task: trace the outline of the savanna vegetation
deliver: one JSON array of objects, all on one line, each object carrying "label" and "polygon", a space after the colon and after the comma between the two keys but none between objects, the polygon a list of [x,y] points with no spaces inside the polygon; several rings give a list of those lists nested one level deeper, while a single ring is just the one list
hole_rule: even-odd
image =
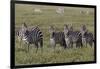
[{"label": "savanna vegetation", "polygon": [[[34,44],[30,46],[30,51],[28,52],[26,52],[27,48],[27,45],[22,42],[21,41],[21,45],[16,36],[15,37],[15,63],[16,65],[27,64],[44,64],[57,63],[61,63],[76,62],[93,61],[94,61],[94,46],[92,47],[89,46],[81,48],[75,48],[65,49],[58,44],[57,45],[54,53],[54,49],[50,46],[49,42],[50,38],[49,30],[49,26],[52,25],[56,28],[57,31],[63,31],[64,24],[73,25],[75,29],[75,30],[79,30],[82,24],[85,24],[88,30],[94,34],[94,9],[92,8],[85,8],[69,7],[64,7],[64,13],[63,15],[59,14],[56,13],[56,8],[59,6],[52,6],[30,5],[20,4],[16,4],[15,7],[15,30],[19,29],[20,28],[22,23],[24,22],[29,26],[27,27],[31,28],[38,25],[39,27],[43,33],[43,51],[42,53],[40,48],[36,54],[36,49],[34,45]],[[35,8],[38,8],[42,11],[38,12],[34,11]],[[83,12],[85,13],[80,13],[80,11],[87,11],[90,13]]]}]

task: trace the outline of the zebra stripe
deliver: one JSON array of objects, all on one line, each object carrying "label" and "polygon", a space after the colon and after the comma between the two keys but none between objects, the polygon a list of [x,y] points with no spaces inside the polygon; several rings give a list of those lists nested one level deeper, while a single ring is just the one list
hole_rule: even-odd
[{"label": "zebra stripe", "polygon": [[38,27],[36,27],[31,31],[30,36],[33,35],[35,37],[32,37],[34,41],[37,41],[43,38],[43,34],[42,33]]}]

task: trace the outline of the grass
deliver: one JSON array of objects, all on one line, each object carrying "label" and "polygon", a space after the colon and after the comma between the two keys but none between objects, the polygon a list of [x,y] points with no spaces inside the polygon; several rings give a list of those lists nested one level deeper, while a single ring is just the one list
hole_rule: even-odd
[{"label": "grass", "polygon": [[[69,7],[65,7],[65,11],[63,15],[58,14],[55,12],[55,8],[57,8],[57,6],[48,6],[32,5],[26,5],[16,4],[15,7],[16,7],[15,10],[15,30],[19,29],[19,28],[23,22],[26,22],[28,26],[29,27],[30,27],[34,26],[39,25],[39,27],[43,32],[44,38],[43,51],[42,53],[40,48],[36,54],[36,49],[33,44],[32,46],[31,44],[30,49],[30,51],[29,52],[25,52],[27,51],[27,45],[26,45],[22,43],[21,42],[21,47],[20,44],[18,41],[17,37],[15,36],[16,37],[15,44],[15,63],[16,65],[27,64],[42,64],[59,63],[76,62],[93,61],[94,61],[94,47],[91,48],[89,45],[87,47],[79,48],[75,48],[75,47],[71,49],[64,49],[59,45],[56,46],[55,53],[54,50],[51,46],[50,48],[49,41],[49,35],[50,37],[49,31],[48,29],[49,25],[53,25],[57,28],[55,29],[62,31],[63,29],[64,24],[65,24],[71,25],[71,23],[74,27],[76,27],[74,28],[79,30],[81,25],[84,24],[87,26],[88,30],[94,34],[94,9],[90,8],[79,8]],[[80,11],[81,10],[87,10],[92,13],[87,14],[83,14],[79,13]],[[41,8],[42,12],[41,13],[35,12],[34,13],[34,8]]]}]

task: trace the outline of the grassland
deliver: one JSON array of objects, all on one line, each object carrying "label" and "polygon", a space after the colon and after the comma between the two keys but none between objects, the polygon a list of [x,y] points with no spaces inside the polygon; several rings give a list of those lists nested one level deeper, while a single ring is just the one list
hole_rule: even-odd
[{"label": "grassland", "polygon": [[[21,47],[20,44],[16,36],[15,43],[15,63],[16,65],[25,64],[42,64],[59,63],[76,62],[93,61],[94,59],[94,47],[91,48],[88,44],[88,47],[78,48],[66,49],[65,50],[59,45],[58,44],[56,48],[54,53],[54,49],[50,47],[49,42],[49,31],[48,29],[49,25],[54,25],[56,28],[56,30],[62,31],[63,29],[64,24],[72,25],[77,29],[79,30],[81,25],[84,24],[87,26],[88,30],[94,34],[94,9],[90,8],[80,8],[68,7],[64,7],[65,9],[65,11],[63,15],[57,14],[55,10],[58,6],[48,6],[32,5],[26,5],[16,4],[15,7],[15,30],[20,29],[18,28],[22,26],[20,25],[24,22],[30,27],[38,25],[43,32],[44,38],[43,48],[43,52],[42,53],[40,48],[36,54],[35,50],[36,52],[36,48],[32,44],[30,47],[30,51],[28,52],[26,52],[27,48],[27,45],[25,45],[22,43]],[[41,8],[42,12],[41,13],[35,12],[34,13],[34,8]],[[85,14],[81,14],[80,12],[81,10],[85,11],[89,11],[91,13]]]}]

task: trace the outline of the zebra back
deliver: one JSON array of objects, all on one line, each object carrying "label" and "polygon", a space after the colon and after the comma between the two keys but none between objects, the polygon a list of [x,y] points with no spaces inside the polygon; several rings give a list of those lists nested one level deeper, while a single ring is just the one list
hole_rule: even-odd
[{"label": "zebra back", "polygon": [[64,38],[64,33],[62,32],[54,32],[52,37],[53,37],[56,43],[60,43]]},{"label": "zebra back", "polygon": [[[33,40],[33,41],[37,41],[43,39],[43,34],[39,28],[37,27],[35,27],[35,28],[31,30],[30,35],[30,37],[31,35]],[[34,36],[32,36],[32,35],[33,35]]]}]

